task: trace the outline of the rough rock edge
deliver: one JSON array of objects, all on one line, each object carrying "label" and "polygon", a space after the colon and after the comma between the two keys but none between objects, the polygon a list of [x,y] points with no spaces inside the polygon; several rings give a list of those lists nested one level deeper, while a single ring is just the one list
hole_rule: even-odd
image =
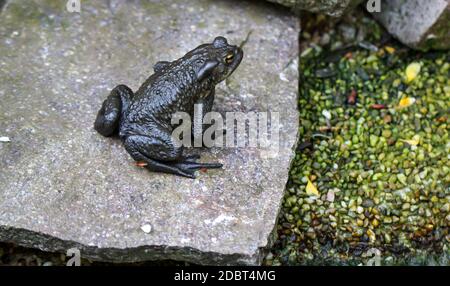
[{"label": "rough rock edge", "polygon": [[349,11],[353,9],[363,2],[366,0],[348,0],[344,3],[339,2],[335,3],[331,3],[327,5],[323,2],[322,7],[314,7],[316,6],[308,7],[303,3],[299,2],[302,0],[268,0],[269,1],[281,5],[285,6],[290,8],[294,13],[299,14],[303,11],[308,11],[314,13],[324,13],[330,16],[335,17],[340,17]]},{"label": "rough rock edge", "polygon": [[[423,35],[423,37],[419,43],[420,44],[412,47],[422,51],[429,51],[430,49],[445,50],[449,49],[449,45],[448,41],[450,41],[448,38],[450,33],[449,27],[450,25],[450,5],[445,9],[443,10],[438,21],[432,25],[427,33]],[[442,35],[442,37],[433,37],[437,34],[438,35]],[[446,33],[446,35],[443,34]]]},{"label": "rough rock edge", "polygon": [[375,20],[382,26],[396,39],[402,43],[410,48],[424,52],[427,52],[431,50],[448,50],[450,44],[448,39],[450,32],[449,28],[450,26],[450,5],[446,5],[448,6],[442,11],[437,20],[433,25],[429,27],[427,32],[422,35],[417,41],[409,41],[405,39],[402,35],[399,35],[390,31],[389,22],[387,18],[385,18],[378,13],[371,13]]},{"label": "rough rock edge", "polygon": [[[83,259],[88,259],[93,261],[97,261],[119,263],[128,263],[161,260],[169,260],[184,261],[196,264],[213,265],[260,265],[264,257],[264,248],[258,248],[253,255],[231,254],[225,255],[220,253],[210,252],[203,252],[193,248],[187,247],[183,248],[170,246],[162,246],[150,245],[128,248],[99,248],[95,246],[89,246],[73,241],[60,239],[47,234],[6,226],[0,226],[0,240],[4,242],[10,242],[24,247],[41,249],[43,251],[65,253],[68,249],[73,248],[79,249]],[[110,259],[115,256],[118,259]]]},{"label": "rough rock edge", "polygon": [[[293,155],[290,159],[288,166],[287,174],[286,183],[283,193],[280,200],[279,205],[275,219],[274,226],[267,239],[267,243],[266,247],[260,249],[265,253],[259,264],[260,266],[263,259],[267,255],[271,248],[277,240],[278,236],[277,228],[278,224],[278,221],[282,207],[284,196],[287,190],[286,186],[288,182],[290,170],[291,170],[295,160],[296,155],[296,151],[298,147],[300,140],[299,128],[297,128],[294,142],[291,148]],[[297,116],[297,120],[300,120],[299,108],[298,104],[300,96],[300,90],[297,90],[296,103],[297,103],[296,110]],[[299,24],[298,39],[300,39],[301,33],[301,27]],[[300,51],[296,56],[300,62]],[[297,71],[300,76],[300,64]],[[300,77],[296,80],[298,81],[298,85],[300,85]],[[298,46],[298,50],[301,48]]]}]

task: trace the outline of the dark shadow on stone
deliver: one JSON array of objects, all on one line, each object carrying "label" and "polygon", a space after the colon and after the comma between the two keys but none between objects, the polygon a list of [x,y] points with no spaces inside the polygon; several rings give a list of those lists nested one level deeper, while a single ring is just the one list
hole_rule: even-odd
[{"label": "dark shadow on stone", "polygon": [[5,5],[7,0],[0,0],[0,14],[2,12],[3,8]]}]

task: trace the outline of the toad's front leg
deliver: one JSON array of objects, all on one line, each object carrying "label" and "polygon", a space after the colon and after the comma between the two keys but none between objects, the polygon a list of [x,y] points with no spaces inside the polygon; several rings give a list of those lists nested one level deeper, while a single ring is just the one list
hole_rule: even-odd
[{"label": "toad's front leg", "polygon": [[[196,102],[196,107],[194,113],[190,116],[193,118],[192,129],[192,138],[194,141],[194,146],[212,147],[211,145],[205,144],[204,140],[210,139],[213,141],[220,136],[224,136],[226,134],[226,130],[222,129],[216,130],[211,130],[210,138],[204,138],[206,130],[215,124],[208,123],[204,123],[204,120],[207,120],[205,116],[212,111],[214,101],[215,93],[215,89],[213,88],[206,97],[201,99]],[[218,137],[215,136],[218,135]],[[214,143],[211,144],[214,145]]]}]

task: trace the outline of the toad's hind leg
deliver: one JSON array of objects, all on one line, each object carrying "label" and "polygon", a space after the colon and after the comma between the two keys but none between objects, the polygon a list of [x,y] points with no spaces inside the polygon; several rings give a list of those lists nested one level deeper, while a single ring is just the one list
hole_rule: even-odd
[{"label": "toad's hind leg", "polygon": [[127,137],[124,141],[125,148],[134,160],[145,163],[145,167],[151,171],[168,173],[191,178],[195,178],[194,172],[199,169],[204,168],[218,168],[222,167],[222,164],[216,163],[199,163],[195,161],[200,157],[198,156],[190,156],[186,157],[182,156],[183,146],[175,146],[172,142],[170,133],[160,130],[157,136],[133,135]]},{"label": "toad's hind leg", "polygon": [[142,135],[133,135],[128,137],[124,140],[124,144],[127,151],[132,157],[136,161],[145,163],[145,167],[151,171],[169,173],[187,177],[194,178],[193,172],[184,172],[166,163],[166,161],[172,161],[180,157],[182,152],[182,148],[177,148],[165,140],[161,140],[160,138],[150,137]]},{"label": "toad's hind leg", "polygon": [[128,107],[128,105],[133,96],[133,93],[131,89],[125,85],[119,85],[114,88],[106,99],[103,103],[101,108],[98,112],[94,125],[95,130],[96,130],[102,135],[107,137],[112,135],[117,132],[121,115],[125,112]]}]

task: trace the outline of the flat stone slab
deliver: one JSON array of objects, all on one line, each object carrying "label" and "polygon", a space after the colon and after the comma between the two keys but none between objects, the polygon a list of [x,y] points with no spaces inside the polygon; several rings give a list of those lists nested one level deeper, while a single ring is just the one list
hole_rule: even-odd
[{"label": "flat stone slab", "polygon": [[[251,1],[178,1],[81,1],[81,13],[68,13],[65,1],[11,1],[4,6],[0,21],[0,137],[8,137],[11,142],[0,142],[0,240],[49,251],[65,252],[72,247],[80,248],[82,257],[94,260],[124,262],[164,259],[183,260],[201,264],[259,264],[271,240],[296,143],[298,124],[297,101],[298,79],[297,69],[299,20],[277,5]],[[210,42],[218,35],[225,35],[231,43],[244,43],[244,60],[230,79],[216,87],[215,111],[265,111],[280,112],[280,144],[278,153],[271,159],[266,150],[257,148],[214,148],[200,152],[204,161],[217,161],[225,164],[223,169],[200,172],[195,180],[159,173],[153,173],[136,166],[118,139],[104,138],[93,130],[93,122],[101,103],[114,86],[123,83],[136,90],[151,73],[153,64],[160,60],[177,59],[201,43]]]},{"label": "flat stone slab", "polygon": [[401,42],[413,48],[422,50],[437,49],[450,49],[450,0],[430,0],[426,1],[420,0],[390,0],[382,2],[380,13],[373,13],[373,15],[380,23],[384,25],[389,32]]},{"label": "flat stone slab", "polygon": [[325,13],[335,17],[339,17],[349,10],[355,7],[364,0],[268,0],[268,1],[280,4],[291,8],[294,12],[307,11],[317,13]]}]

